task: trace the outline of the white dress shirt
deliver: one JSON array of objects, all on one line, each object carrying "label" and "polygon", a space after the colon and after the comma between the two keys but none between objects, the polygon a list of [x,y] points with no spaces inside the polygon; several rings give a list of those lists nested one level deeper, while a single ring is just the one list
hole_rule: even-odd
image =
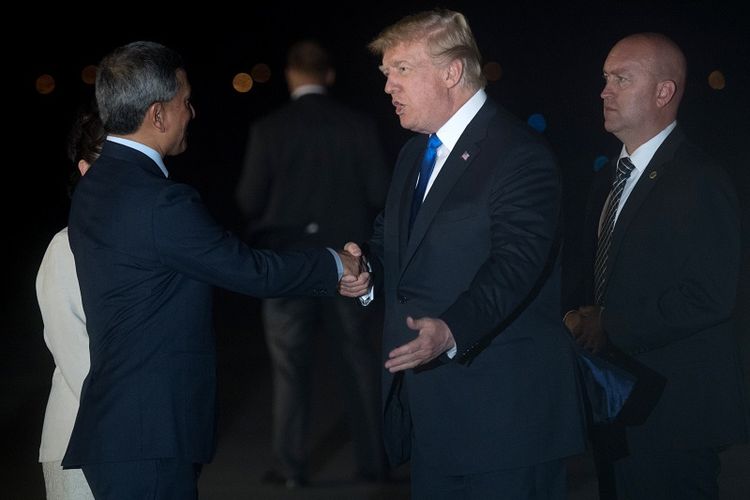
[{"label": "white dress shirt", "polygon": [[633,153],[629,155],[624,145],[617,160],[627,156],[633,164],[634,168],[626,181],[617,209],[615,220],[616,222],[620,212],[630,194],[632,192],[640,177],[658,149],[664,141],[676,126],[676,120],[648,141],[637,148]]}]

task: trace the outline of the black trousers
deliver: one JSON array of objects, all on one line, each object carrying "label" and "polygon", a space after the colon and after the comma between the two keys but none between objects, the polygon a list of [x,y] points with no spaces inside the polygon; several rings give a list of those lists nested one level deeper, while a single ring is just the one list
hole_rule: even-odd
[{"label": "black trousers", "polygon": [[306,479],[309,459],[309,438],[312,386],[316,347],[316,342],[324,340],[320,335],[329,335],[334,351],[332,358],[337,365],[348,425],[352,435],[359,474],[368,479],[383,477],[386,472],[386,463],[382,440],[379,395],[379,365],[380,331],[372,322],[378,320],[353,300],[341,298],[278,298],[263,300],[263,315],[265,332],[273,369],[272,442],[274,457],[287,478]]},{"label": "black trousers", "polygon": [[627,444],[626,427],[620,423],[606,425],[594,425],[589,428],[593,447],[593,455],[597,473],[599,496],[600,500],[711,500],[719,498],[718,483],[720,464],[718,450],[711,448],[702,448],[690,450],[672,450],[653,452],[631,452]]},{"label": "black trousers", "polygon": [[720,460],[716,449],[704,448],[693,450],[673,450],[649,453],[633,454],[614,462],[613,469],[618,500],[719,500],[718,478],[720,470]]},{"label": "black trousers", "polygon": [[448,476],[442,475],[424,463],[413,443],[411,466],[411,500],[564,500],[568,498],[567,489],[567,469],[564,459],[556,460],[524,467],[485,472],[476,474]]}]

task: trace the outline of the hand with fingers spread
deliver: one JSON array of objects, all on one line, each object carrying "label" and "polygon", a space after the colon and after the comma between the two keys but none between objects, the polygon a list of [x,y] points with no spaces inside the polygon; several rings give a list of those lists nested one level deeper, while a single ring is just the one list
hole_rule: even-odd
[{"label": "hand with fingers spread", "polygon": [[455,346],[455,342],[450,329],[446,323],[440,319],[425,317],[414,320],[410,315],[406,320],[407,326],[411,329],[419,332],[414,340],[391,351],[384,367],[393,373],[418,366],[427,363]]}]

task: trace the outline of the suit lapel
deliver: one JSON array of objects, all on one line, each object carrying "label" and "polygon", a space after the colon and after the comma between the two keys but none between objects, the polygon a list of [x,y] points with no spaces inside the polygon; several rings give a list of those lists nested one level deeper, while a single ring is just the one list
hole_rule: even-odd
[{"label": "suit lapel", "polygon": [[679,128],[675,128],[672,133],[668,136],[659,148],[638,180],[633,190],[628,197],[617,219],[612,236],[612,241],[609,252],[606,280],[614,265],[618,252],[628,228],[635,215],[658,181],[667,170],[671,163],[680,144],[684,140],[684,136]]},{"label": "suit lapel", "polygon": [[415,163],[414,171],[411,194],[403,199],[408,198],[408,204],[401,204],[400,213],[402,222],[401,239],[407,242],[405,251],[402,255],[400,270],[404,270],[415,253],[437,214],[458,180],[469,166],[478,156],[480,151],[479,142],[486,137],[488,123],[496,110],[494,105],[487,101],[472,120],[462,134],[433,183],[415,219],[410,236],[408,234],[408,222],[411,199],[413,195],[413,186],[416,182],[416,171],[419,167]]}]

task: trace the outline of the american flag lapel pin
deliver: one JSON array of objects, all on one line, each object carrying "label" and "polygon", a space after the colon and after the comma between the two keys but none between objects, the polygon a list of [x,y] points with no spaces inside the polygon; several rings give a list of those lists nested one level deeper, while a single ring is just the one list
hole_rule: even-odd
[{"label": "american flag lapel pin", "polygon": [[461,157],[465,162],[470,157],[470,153],[469,155],[468,151],[464,151],[461,156]]}]

